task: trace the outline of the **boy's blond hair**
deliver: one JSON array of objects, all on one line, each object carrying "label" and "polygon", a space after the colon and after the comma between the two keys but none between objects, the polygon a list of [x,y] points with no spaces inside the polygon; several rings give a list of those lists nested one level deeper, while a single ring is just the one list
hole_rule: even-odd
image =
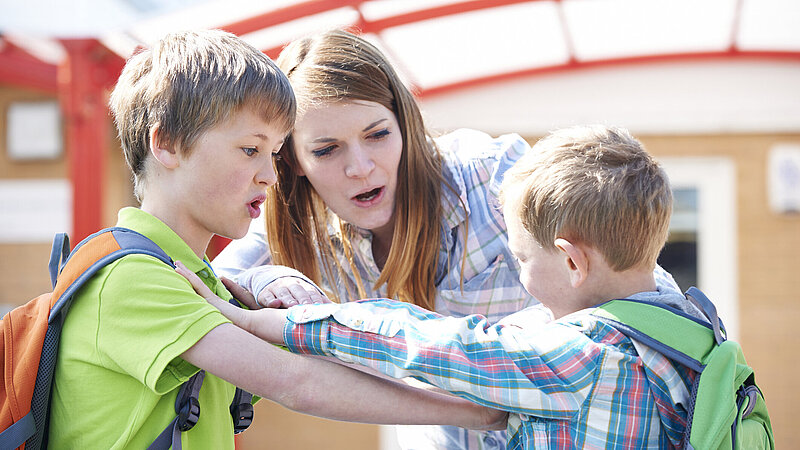
[{"label": "boy's blond hair", "polygon": [[672,205],[672,196],[667,176],[662,168],[626,130],[601,126],[584,126],[563,129],[552,133],[542,139],[506,173],[502,186],[503,198],[515,209],[523,226],[543,248],[554,249],[554,240],[559,237],[589,245],[602,253],[610,267],[617,272],[632,268],[654,267],[658,256],[667,238]]},{"label": "boy's blond hair", "polygon": [[141,200],[146,172],[146,161],[150,150],[149,139],[152,128],[158,126],[158,142],[187,156],[199,137],[205,132],[230,118],[232,114],[245,107],[250,108],[265,120],[279,124],[288,132],[294,125],[296,104],[293,92],[287,78],[266,55],[232,34],[217,30],[176,32],[166,35],[150,48],[135,54],[128,60],[110,98],[110,104],[126,159],[134,178],[134,193]]}]

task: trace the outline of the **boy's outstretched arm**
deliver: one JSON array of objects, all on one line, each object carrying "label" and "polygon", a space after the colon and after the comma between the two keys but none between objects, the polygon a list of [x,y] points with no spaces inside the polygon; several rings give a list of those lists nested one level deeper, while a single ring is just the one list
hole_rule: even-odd
[{"label": "boy's outstretched arm", "polygon": [[[354,369],[317,358],[291,354],[276,347],[232,324],[224,324],[215,328],[182,355],[185,360],[257,395],[275,401],[292,410],[330,419],[377,424],[443,424],[475,429],[498,430],[506,428],[507,413],[484,407],[453,396],[411,387],[406,384],[376,377]],[[204,297],[231,315],[246,311],[222,301],[208,291]],[[195,288],[205,287],[195,275],[178,264],[178,272],[190,279]],[[285,310],[265,309],[248,313],[272,312],[280,323],[285,322]],[[263,319],[253,323],[264,324]]]},{"label": "boy's outstretched arm", "polygon": [[[562,418],[576,413],[591,393],[597,365],[603,354],[604,345],[593,341],[578,327],[564,326],[557,322],[549,322],[539,308],[529,308],[514,314],[514,320],[490,326],[482,316],[448,317],[402,302],[375,299],[342,304],[302,305],[286,310],[230,311],[225,313],[254,334],[286,346],[291,352],[335,357],[343,362],[359,364],[394,378],[414,377],[483,405],[511,412],[550,418]],[[211,302],[228,310],[239,309],[216,300]]]},{"label": "boy's outstretched arm", "polygon": [[292,410],[329,419],[376,424],[444,424],[476,429],[498,430],[505,429],[507,414],[453,396],[411,387],[405,384],[376,377],[335,363],[312,357],[291,354],[274,346],[231,324],[224,324],[215,328],[180,356],[188,362],[264,398],[270,399]]}]

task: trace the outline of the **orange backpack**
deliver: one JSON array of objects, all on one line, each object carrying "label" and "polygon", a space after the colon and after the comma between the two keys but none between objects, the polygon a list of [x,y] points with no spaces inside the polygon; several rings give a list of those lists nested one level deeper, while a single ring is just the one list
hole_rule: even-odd
[{"label": "orange backpack", "polygon": [[[106,265],[129,254],[143,254],[152,256],[173,267],[173,263],[163,250],[145,236],[125,228],[115,227],[102,230],[86,238],[70,253],[69,237],[64,233],[58,234],[54,240],[49,266],[50,276],[54,289],[9,312],[1,320],[0,346],[3,352],[3,370],[4,380],[0,395],[0,449],[25,448],[29,450],[46,447],[49,415],[49,403],[62,326],[73,298],[87,280]],[[180,448],[180,432],[190,429],[199,417],[199,404],[197,398],[204,374],[202,370],[186,382],[176,402],[177,417],[164,431],[150,448]],[[231,405],[236,433],[247,429],[252,419],[252,408],[249,394],[237,388],[236,398],[240,403]]]}]

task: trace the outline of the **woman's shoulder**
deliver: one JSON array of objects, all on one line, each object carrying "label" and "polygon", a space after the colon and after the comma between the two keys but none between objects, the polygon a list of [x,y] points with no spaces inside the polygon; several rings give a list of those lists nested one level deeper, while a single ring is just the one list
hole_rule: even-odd
[{"label": "woman's shoulder", "polygon": [[504,157],[510,157],[516,160],[531,147],[522,137],[515,133],[506,134],[495,137],[481,131],[463,128],[440,136],[435,139],[436,144],[448,160],[457,160],[463,162],[467,162],[475,160],[498,160]]},{"label": "woman's shoulder", "polygon": [[[517,134],[510,134],[493,137],[488,134],[478,131],[469,129],[460,129],[439,137],[436,142],[443,154],[447,169],[445,173],[446,178],[455,178],[455,184],[463,194],[469,193],[473,195],[496,196],[501,181],[505,172],[526,152],[530,149],[529,144]],[[449,170],[451,177],[447,176]]]}]

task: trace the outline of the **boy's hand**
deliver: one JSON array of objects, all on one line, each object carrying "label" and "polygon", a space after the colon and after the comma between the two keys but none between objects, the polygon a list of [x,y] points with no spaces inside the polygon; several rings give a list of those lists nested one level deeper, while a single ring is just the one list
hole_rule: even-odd
[{"label": "boy's hand", "polygon": [[208,302],[219,309],[219,303],[227,303],[212,292],[201,280],[196,274],[188,269],[184,264],[179,261],[175,261],[176,271],[178,273],[188,280],[197,294],[203,297]]},{"label": "boy's hand", "polygon": [[[221,313],[238,326],[246,329],[250,326],[249,317],[244,309],[235,306],[223,300],[211,291],[200,279],[196,274],[188,269],[184,264],[179,261],[175,261],[175,271],[188,280],[197,294],[203,297],[210,304],[220,310]],[[250,295],[248,300],[252,301],[252,295]],[[246,292],[243,288],[239,288]]]},{"label": "boy's hand", "polygon": [[299,304],[326,303],[331,303],[330,299],[319,291],[315,285],[309,283],[302,279],[294,277],[282,277],[274,281],[265,287],[259,295],[254,310],[262,307],[275,308],[287,308]]},{"label": "boy's hand", "polygon": [[[221,299],[210,290],[200,279],[196,274],[192,272],[181,263],[176,261],[176,271],[190,282],[196,293],[204,298],[237,326],[273,344],[283,345],[283,329],[286,322],[287,311],[283,309],[264,308],[258,311],[246,310],[233,305]],[[236,298],[249,307],[256,304],[253,295],[231,280],[223,278],[223,282],[229,290]]]},{"label": "boy's hand", "polygon": [[252,310],[262,308],[257,303],[252,293],[234,281],[223,276],[220,279],[229,292],[233,295],[234,298]]}]

